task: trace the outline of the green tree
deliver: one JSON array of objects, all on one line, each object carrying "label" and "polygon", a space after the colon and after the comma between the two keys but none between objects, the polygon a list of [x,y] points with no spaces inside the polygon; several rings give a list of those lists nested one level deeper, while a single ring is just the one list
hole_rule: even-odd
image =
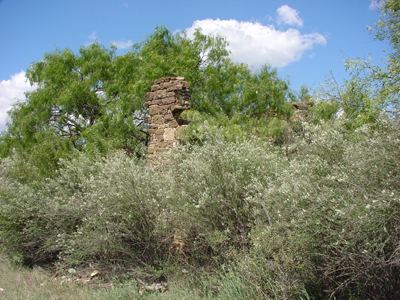
[{"label": "green tree", "polygon": [[304,85],[303,84],[300,88],[299,94],[298,97],[299,101],[307,103],[309,103],[313,101],[308,87]]},{"label": "green tree", "polygon": [[363,80],[370,86],[375,93],[374,98],[380,98],[379,105],[383,107],[392,115],[398,116],[400,109],[400,21],[400,0],[386,0],[381,10],[381,17],[375,27],[375,37],[379,40],[385,40],[389,42],[392,48],[388,56],[386,66],[382,67],[373,65],[367,60],[352,60],[347,63],[348,67],[356,78]]},{"label": "green tree", "polygon": [[57,164],[60,158],[68,158],[77,151],[105,154],[114,149],[123,149],[128,153],[139,157],[144,155],[147,136],[144,120],[146,95],[155,79],[165,76],[184,76],[189,82],[192,94],[192,107],[199,112],[216,116],[232,117],[237,114],[260,118],[267,112],[273,112],[274,116],[286,116],[290,114],[290,108],[286,103],[289,92],[287,83],[279,79],[275,70],[266,67],[256,74],[252,73],[246,65],[233,63],[230,59],[226,41],[222,38],[207,36],[198,31],[190,38],[181,33],[174,34],[161,26],[146,40],[133,46],[129,52],[123,55],[116,55],[116,48],[106,48],[96,43],[82,48],[76,54],[68,49],[46,54],[42,60],[32,65],[27,73],[30,82],[39,88],[27,95],[27,101],[15,106],[11,113],[11,121],[8,130],[0,139],[0,153],[2,157],[16,155],[27,164],[31,164],[40,176],[48,176],[57,169]]},{"label": "green tree", "polygon": [[264,66],[259,73],[249,75],[249,79],[244,82],[243,96],[240,105],[241,111],[253,116],[259,117],[266,114],[270,115],[279,116],[285,118],[289,117],[291,114],[291,106],[287,103],[290,99],[291,95],[287,82],[284,81],[278,78],[276,70],[271,69],[267,66]]},{"label": "green tree", "polygon": [[377,28],[377,38],[383,40],[387,40],[391,43],[393,50],[388,57],[387,68],[384,70],[376,68],[374,74],[376,79],[381,82],[382,87],[381,91],[383,96],[387,97],[393,110],[397,111],[399,114],[400,104],[400,27],[400,0],[387,0],[383,6],[381,19],[378,23]]},{"label": "green tree", "polygon": [[146,94],[154,80],[163,76],[184,76],[194,84],[194,90],[200,92],[201,87],[207,87],[204,83],[208,80],[205,75],[208,68],[217,68],[221,60],[228,56],[221,39],[215,39],[196,33],[193,40],[177,34],[172,34],[164,28],[158,28],[145,42],[136,45],[125,55],[117,56],[114,48],[108,49],[98,44],[82,47],[77,54],[67,49],[46,54],[42,60],[32,65],[27,73],[30,82],[37,85],[37,89],[29,94],[26,101],[15,106],[12,111],[10,126],[0,139],[0,153],[2,157],[16,155],[22,160],[35,166],[41,176],[47,176],[55,170],[59,159],[69,157],[76,151],[106,153],[110,150],[118,148],[139,156],[143,155],[147,135],[143,126],[143,111]]},{"label": "green tree", "polygon": [[314,121],[318,122],[321,120],[331,120],[337,115],[345,117],[347,128],[354,129],[368,123],[374,123],[377,119],[387,104],[379,91],[369,77],[360,73],[366,69],[360,68],[360,62],[348,61],[346,66],[350,73],[350,78],[346,80],[343,84],[339,84],[333,76],[329,79],[321,89],[317,97],[318,100],[312,109],[314,117]]},{"label": "green tree", "polygon": [[392,116],[399,116],[400,108],[400,0],[386,0],[382,8],[381,17],[375,28],[376,38],[380,40],[385,40],[389,41],[392,47],[392,52],[388,55],[386,66],[382,67],[371,64],[369,60],[355,59],[349,59],[346,63],[346,68],[350,73],[350,77],[344,84],[339,85],[333,77],[327,83],[327,89],[323,89],[320,98],[326,102],[322,105],[318,103],[315,109],[316,114],[323,119],[330,119],[332,114],[338,108],[348,120],[347,125],[350,128],[356,128],[366,123],[373,123],[381,113],[386,111]]}]

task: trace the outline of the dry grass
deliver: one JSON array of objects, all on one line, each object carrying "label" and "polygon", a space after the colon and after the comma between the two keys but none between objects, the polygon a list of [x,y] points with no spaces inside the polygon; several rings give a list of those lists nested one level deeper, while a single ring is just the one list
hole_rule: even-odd
[{"label": "dry grass", "polygon": [[8,300],[29,299],[49,299],[53,300],[64,299],[68,300],[85,299],[136,299],[141,297],[134,286],[127,286],[119,288],[110,288],[108,289],[66,281],[59,278],[55,278],[41,269],[34,269],[18,268],[11,265],[4,257],[0,256],[0,299]]},{"label": "dry grass", "polygon": [[51,277],[42,270],[36,269],[25,269],[13,267],[5,258],[0,257],[0,286],[1,290],[0,295],[0,299],[81,299],[86,299],[89,291],[86,287],[82,287],[75,284],[65,282]]},{"label": "dry grass", "polygon": [[55,277],[41,269],[31,269],[15,267],[8,262],[7,259],[0,255],[0,299],[3,300],[89,300],[105,299],[166,299],[199,299],[197,295],[188,290],[173,288],[164,293],[139,293],[135,284],[126,284],[122,286],[114,287],[110,284],[108,288],[100,287],[99,285],[91,284],[86,285],[72,281],[63,280]]}]

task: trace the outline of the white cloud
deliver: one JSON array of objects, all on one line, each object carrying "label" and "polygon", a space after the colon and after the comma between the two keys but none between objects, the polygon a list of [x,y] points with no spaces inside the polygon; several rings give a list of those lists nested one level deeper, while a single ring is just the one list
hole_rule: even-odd
[{"label": "white cloud", "polygon": [[90,46],[92,44],[99,42],[99,40],[96,32],[92,32],[87,38],[88,38],[87,43],[86,41],[85,46]]},{"label": "white cloud", "polygon": [[374,10],[376,10],[382,8],[382,7],[386,0],[370,0],[370,2],[369,9]]},{"label": "white cloud", "polygon": [[297,26],[302,27],[303,25],[303,21],[299,15],[299,12],[295,9],[287,5],[280,6],[277,10],[278,19],[277,20],[279,24],[283,24]]},{"label": "white cloud", "polygon": [[0,132],[4,130],[6,126],[8,120],[8,116],[7,112],[11,109],[12,105],[16,104],[19,101],[25,100],[25,96],[24,93],[36,89],[27,81],[24,70],[19,73],[12,75],[10,79],[0,81]]},{"label": "white cloud", "polygon": [[118,49],[126,49],[132,47],[133,43],[131,40],[125,40],[127,41],[120,40],[116,40],[118,41],[113,41],[112,40],[111,45],[117,48]]},{"label": "white cloud", "polygon": [[200,29],[204,34],[225,37],[229,45],[229,49],[231,52],[231,58],[236,62],[244,63],[248,64],[251,68],[256,69],[265,64],[269,64],[274,67],[283,67],[292,62],[299,60],[305,51],[311,49],[316,45],[323,45],[327,42],[325,37],[319,33],[302,34],[299,30],[293,28],[283,31],[278,30],[272,25],[266,25],[256,22],[245,22],[232,19],[228,20],[212,19],[196,20],[186,31],[189,37],[192,37],[196,29]]}]

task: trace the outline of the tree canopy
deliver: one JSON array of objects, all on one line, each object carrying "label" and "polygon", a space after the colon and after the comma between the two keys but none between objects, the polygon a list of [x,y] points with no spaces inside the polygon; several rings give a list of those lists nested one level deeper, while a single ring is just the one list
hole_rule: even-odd
[{"label": "tree canopy", "polygon": [[[28,69],[27,76],[31,83],[37,86],[36,90],[27,94],[27,100],[14,106],[10,114],[11,119],[7,130],[0,137],[0,157],[18,156],[18,161],[33,168],[41,178],[52,174],[61,158],[69,158],[77,152],[85,152],[91,154],[105,154],[115,149],[123,149],[126,153],[140,157],[144,156],[148,136],[144,120],[146,115],[145,103],[146,95],[155,79],[165,76],[184,76],[189,83],[192,95],[191,105],[196,118],[215,129],[226,126],[228,136],[249,135],[257,131],[280,137],[285,133],[292,113],[292,106],[289,102],[296,99],[287,82],[278,78],[277,71],[266,66],[253,73],[247,65],[235,63],[230,59],[227,43],[223,38],[207,36],[198,31],[190,38],[183,33],[172,33],[164,27],[159,27],[144,41],[135,45],[128,52],[119,55],[115,47],[109,48],[96,43],[81,48],[76,52],[67,49],[50,52]],[[343,85],[333,84],[326,101],[317,103],[311,111],[320,120],[331,120],[340,108],[348,120],[348,128],[356,128],[366,123],[374,122],[384,108],[394,110],[399,107],[400,41],[400,2],[396,0],[387,0],[382,9],[382,19],[377,25],[377,38],[389,40],[394,50],[389,54],[386,69],[365,63],[349,63],[352,76]],[[306,87],[302,87],[297,99],[310,104],[315,100]],[[193,140],[197,140],[198,129],[188,131]]]},{"label": "tree canopy", "polygon": [[200,112],[215,115],[221,114],[231,116],[238,113],[254,117],[258,117],[270,109],[282,115],[288,114],[289,109],[285,103],[289,96],[288,84],[278,78],[276,71],[266,67],[256,74],[252,73],[246,65],[234,63],[230,60],[226,42],[223,38],[206,36],[198,31],[190,38],[182,34],[174,34],[161,26],[145,41],[135,45],[126,54],[118,55],[115,48],[108,48],[96,43],[83,47],[76,53],[68,49],[56,51],[45,55],[42,60],[33,64],[26,73],[32,85],[36,85],[37,89],[27,95],[27,100],[12,108],[10,125],[0,141],[0,152],[3,157],[13,153],[32,163],[45,173],[54,170],[59,159],[70,155],[75,151],[105,153],[113,149],[124,149],[128,153],[143,156],[147,135],[143,120],[146,93],[154,80],[164,76],[184,76],[190,85],[192,94],[192,107]]}]

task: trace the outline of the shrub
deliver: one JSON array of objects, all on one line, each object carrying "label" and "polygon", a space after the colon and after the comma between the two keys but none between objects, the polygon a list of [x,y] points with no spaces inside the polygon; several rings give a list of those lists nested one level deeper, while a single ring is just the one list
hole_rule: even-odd
[{"label": "shrub", "polygon": [[245,287],[256,293],[255,298],[272,298],[276,299],[311,298],[317,299],[331,297],[364,299],[369,298],[392,299],[398,298],[400,262],[399,249],[400,160],[399,145],[400,140],[397,129],[381,128],[377,132],[366,127],[349,134],[329,124],[322,126],[307,128],[307,139],[297,145],[296,151],[286,168],[280,169],[269,185],[257,185],[252,188],[255,198],[251,201],[265,203],[271,219],[271,224],[260,223],[253,226],[250,234],[252,247],[242,258],[236,260],[231,270],[223,275],[230,277],[232,272],[239,278],[238,282],[246,282]]},{"label": "shrub", "polygon": [[317,122],[321,121],[319,120],[325,121],[332,120],[335,116],[335,115],[338,111],[338,104],[332,101],[331,102],[325,101],[319,101],[321,102],[317,102],[312,108],[313,119]]},{"label": "shrub", "polygon": [[57,177],[36,186],[25,185],[9,176],[14,164],[9,160],[3,161],[0,173],[0,242],[8,253],[26,264],[54,264],[67,268],[97,264],[107,270],[119,268],[139,276],[164,277],[182,277],[180,269],[190,270],[194,288],[203,296],[225,298],[295,299],[326,298],[398,298],[400,261],[400,138],[398,129],[385,121],[347,131],[344,120],[311,125],[305,124],[300,135],[288,145],[284,156],[281,148],[272,143],[254,138],[231,142],[215,138],[201,146],[188,144],[151,165],[118,152],[105,158],[89,158],[83,155],[71,161],[64,161]]},{"label": "shrub", "polygon": [[174,227],[184,239],[188,254],[192,259],[203,262],[215,259],[220,262],[233,257],[237,251],[249,249],[249,232],[256,222],[264,222],[267,218],[262,203],[252,202],[253,186],[258,183],[268,185],[268,181],[275,176],[275,172],[285,163],[285,158],[280,157],[276,149],[266,143],[253,141],[237,143],[218,142],[201,147],[188,147],[173,154],[172,159],[173,163],[163,171],[170,178],[174,178],[168,199],[167,205],[173,220],[169,225]]},{"label": "shrub", "polygon": [[120,152],[110,157],[96,162],[82,155],[70,162],[64,161],[64,166],[55,179],[50,179],[39,189],[35,190],[23,185],[5,183],[1,190],[6,197],[2,197],[1,206],[1,233],[9,252],[18,254],[25,264],[27,260],[33,263],[45,263],[63,262],[69,265],[88,264],[92,262],[121,261],[128,260],[137,264],[156,258],[159,245],[155,243],[154,230],[159,210],[158,199],[158,187],[142,164],[130,159]]}]

